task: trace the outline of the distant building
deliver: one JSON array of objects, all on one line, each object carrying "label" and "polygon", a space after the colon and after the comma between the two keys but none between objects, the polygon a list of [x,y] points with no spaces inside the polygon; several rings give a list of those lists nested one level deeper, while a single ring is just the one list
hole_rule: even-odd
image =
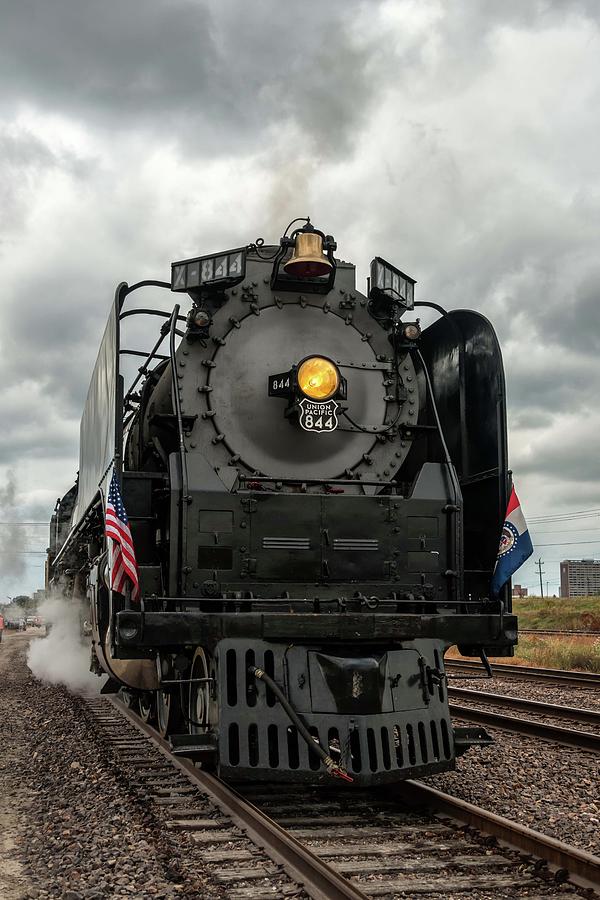
[{"label": "distant building", "polygon": [[518,584],[513,584],[512,589],[512,598],[522,598],[528,596],[528,589]]},{"label": "distant building", "polygon": [[565,598],[587,596],[600,595],[600,561],[592,559],[566,560],[560,562],[560,595]]}]

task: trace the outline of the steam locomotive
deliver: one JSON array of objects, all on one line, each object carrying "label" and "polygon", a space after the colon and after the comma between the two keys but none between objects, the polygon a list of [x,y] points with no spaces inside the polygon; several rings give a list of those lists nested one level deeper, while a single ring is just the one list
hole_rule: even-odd
[{"label": "steam locomotive", "polygon": [[[95,365],[81,423],[79,480],[55,506],[47,566],[47,587],[79,604],[92,652],[92,670],[110,677],[103,691],[119,690],[170,739],[174,749],[231,780],[320,780],[334,774],[367,786],[449,769],[469,745],[489,740],[481,729],[454,728],[449,715],[444,653],[453,644],[465,655],[511,656],[518,636],[507,584],[499,596],[490,596],[490,584],[509,488],[504,377],[500,350],[492,325],[476,311],[449,311],[414,299],[415,280],[379,256],[373,260],[365,294],[356,289],[354,266],[335,257],[335,239],[302,218],[291,223],[277,245],[254,244],[172,263],[171,280],[119,284]],[[104,519],[108,484],[116,471],[137,557],[140,595],[113,590]],[[157,320],[156,343],[147,353],[121,346],[121,323],[131,315]],[[171,313],[152,308],[128,308],[129,295],[150,285],[174,292],[177,300]],[[138,375],[125,393],[122,358],[131,353],[144,356]],[[438,318],[422,330],[416,308],[431,307]]]}]

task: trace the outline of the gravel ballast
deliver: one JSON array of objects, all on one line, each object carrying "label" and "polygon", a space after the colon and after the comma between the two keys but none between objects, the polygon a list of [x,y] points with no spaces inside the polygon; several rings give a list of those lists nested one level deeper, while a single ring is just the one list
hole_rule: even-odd
[{"label": "gravel ballast", "polygon": [[[0,821],[0,897],[4,900],[27,898],[59,898],[73,900],[116,897],[219,898],[225,891],[213,881],[203,865],[201,849],[181,833],[168,834],[160,825],[160,813],[140,800],[140,795],[114,763],[113,751],[99,733],[85,701],[61,688],[34,680],[24,661],[30,635],[12,634],[0,646]],[[473,750],[458,761],[458,771],[425,780],[434,786],[592,852],[600,853],[600,804],[598,800],[598,756],[498,732],[494,747]],[[551,700],[545,685],[543,696],[521,682],[517,687],[520,696]],[[466,684],[511,694],[499,680]]]},{"label": "gravel ballast", "polygon": [[115,776],[105,745],[100,741],[91,724],[82,699],[69,694],[65,689],[35,681],[24,662],[29,634],[7,635],[0,646],[0,745],[10,751],[0,755],[0,809],[6,819],[7,810],[12,811],[9,832],[11,872],[0,866],[0,894],[4,900],[20,898],[61,898],[65,900],[122,897],[176,898],[221,897],[222,891],[207,884],[197,857],[191,866],[184,841],[170,842],[154,826],[152,815]]},{"label": "gravel ballast", "polygon": [[[594,754],[536,739],[510,734],[491,727],[487,729],[496,741],[492,746],[472,749],[457,761],[457,771],[429,778],[427,782],[460,798],[476,804],[592,853],[600,855],[600,758]],[[493,679],[450,679],[449,686],[583,708],[600,709],[600,699],[593,690],[498,677]],[[567,727],[576,728],[576,722],[563,722]],[[520,711],[515,714],[540,719]],[[507,710],[497,709],[504,714],[510,714]]]},{"label": "gravel ballast", "polygon": [[426,779],[427,783],[444,791],[596,855],[600,855],[600,836],[599,757],[590,753],[489,729],[495,740],[494,745],[482,748],[473,748],[457,761],[457,771]]}]

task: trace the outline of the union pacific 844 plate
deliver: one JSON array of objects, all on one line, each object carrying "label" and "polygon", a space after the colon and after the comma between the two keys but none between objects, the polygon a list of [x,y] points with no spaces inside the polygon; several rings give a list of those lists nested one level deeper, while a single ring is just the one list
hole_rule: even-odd
[{"label": "union pacific 844 plate", "polygon": [[302,428],[307,431],[319,433],[324,433],[334,431],[338,426],[337,411],[339,407],[338,403],[332,400],[321,402],[312,401],[304,398],[299,403],[300,410],[299,421]]}]

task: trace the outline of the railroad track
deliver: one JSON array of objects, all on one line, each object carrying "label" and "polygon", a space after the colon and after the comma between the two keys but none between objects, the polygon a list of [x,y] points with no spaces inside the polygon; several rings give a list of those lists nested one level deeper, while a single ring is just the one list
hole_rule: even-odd
[{"label": "railroad track", "polygon": [[503,695],[476,690],[461,688],[450,687],[448,692],[450,698],[469,700],[476,700],[502,707],[575,721],[581,724],[589,724],[600,727],[600,710],[573,707]]},{"label": "railroad track", "polygon": [[[375,791],[336,786],[329,781],[319,785],[244,785],[243,795],[186,759],[174,756],[168,744],[147,724],[114,698],[93,698],[88,707],[94,722],[112,751],[116,767],[138,799],[148,805],[175,853],[178,839],[185,843],[180,855],[197,855],[198,864],[211,873],[211,879],[230,900],[263,900],[267,897],[308,897],[317,900],[356,900],[367,897],[446,897],[450,894],[504,898],[566,896],[536,869],[541,859],[580,886],[600,888],[600,859],[415,781]],[[513,853],[490,847],[490,835],[511,847],[539,858],[537,862],[516,859]],[[475,828],[480,834],[472,835],[465,825]]]},{"label": "railroad track", "polygon": [[[570,670],[564,670],[494,663],[493,668],[494,676],[527,679],[569,686],[600,688],[600,674]],[[445,658],[445,668],[450,671],[460,671],[474,672],[486,678],[485,671],[480,662],[469,660]]]},{"label": "railroad track", "polygon": [[528,718],[504,715],[493,710],[461,704],[452,701],[476,701],[492,707],[497,706],[507,709],[522,711],[535,715],[575,721],[584,726],[590,724],[600,728],[600,712],[594,710],[563,706],[556,704],[511,697],[474,690],[455,688],[449,688],[450,710],[455,717],[481,725],[486,725],[510,732],[553,742],[600,754],[600,734]]},{"label": "railroad track", "polygon": [[553,630],[543,629],[527,629],[519,628],[519,634],[533,634],[563,636],[581,636],[600,637],[600,631]]}]

